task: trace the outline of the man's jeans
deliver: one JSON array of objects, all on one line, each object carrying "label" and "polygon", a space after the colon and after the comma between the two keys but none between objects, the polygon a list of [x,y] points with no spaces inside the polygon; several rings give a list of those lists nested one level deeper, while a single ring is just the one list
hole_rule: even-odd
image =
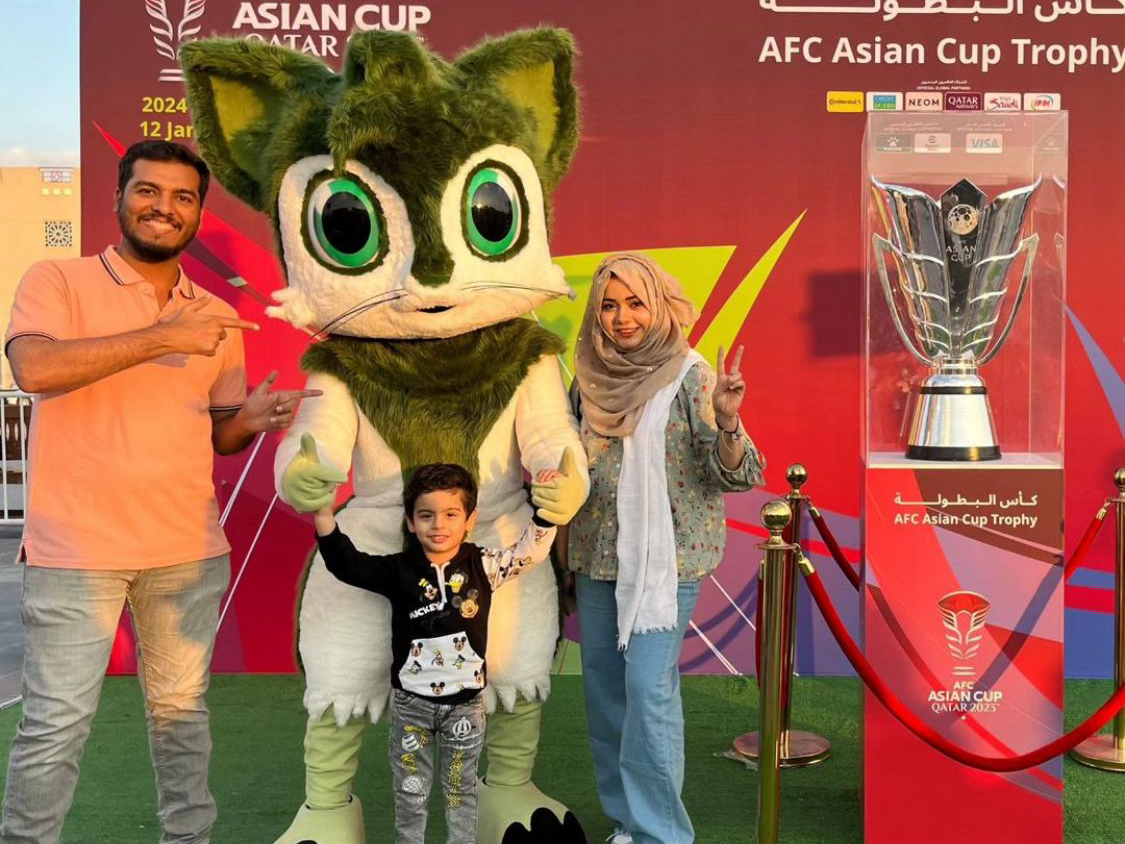
[{"label": "man's jeans", "polygon": [[27,635],[23,675],[23,713],[10,753],[0,844],[56,844],[73,798],[83,748],[89,733],[123,606],[127,601],[137,635],[139,676],[145,698],[150,742],[158,792],[158,813],[163,833],[160,844],[207,844],[217,811],[207,783],[211,746],[205,697],[220,600],[231,576],[228,554],[208,560],[145,570],[99,571],[27,566],[24,577],[22,616]]},{"label": "man's jeans", "polygon": [[442,786],[444,794],[448,844],[474,844],[476,837],[477,809],[477,765],[484,739],[485,715],[482,695],[478,695],[469,702],[451,705],[440,704],[397,689],[392,692],[389,755],[394,784],[396,844],[424,844],[428,798],[434,778],[434,741],[440,736],[441,752]]}]

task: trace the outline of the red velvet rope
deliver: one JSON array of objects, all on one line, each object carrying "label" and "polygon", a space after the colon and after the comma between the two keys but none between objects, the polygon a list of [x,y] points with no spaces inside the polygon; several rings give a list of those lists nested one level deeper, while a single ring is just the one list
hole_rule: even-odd
[{"label": "red velvet rope", "polygon": [[1069,580],[1073,573],[1079,568],[1105,520],[1108,510],[1104,506],[1097,513],[1076,548],[1070,560],[1066,564],[1064,572],[1064,580]]},{"label": "red velvet rope", "polygon": [[1081,725],[1037,750],[1017,756],[1002,758],[985,757],[961,749],[923,722],[899,700],[886,684],[878,677],[864,655],[856,645],[832,604],[818,574],[814,572],[806,578],[810,591],[837,642],[861,678],[880,701],[905,727],[936,750],[961,763],[979,769],[998,772],[1011,772],[1035,767],[1052,758],[1062,754],[1093,735],[1125,706],[1125,685],[1117,689],[1111,697]]},{"label": "red velvet rope", "polygon": [[859,589],[860,583],[859,575],[852,565],[848,562],[823,517],[816,508],[810,507],[810,516],[837,565],[854,588]]}]

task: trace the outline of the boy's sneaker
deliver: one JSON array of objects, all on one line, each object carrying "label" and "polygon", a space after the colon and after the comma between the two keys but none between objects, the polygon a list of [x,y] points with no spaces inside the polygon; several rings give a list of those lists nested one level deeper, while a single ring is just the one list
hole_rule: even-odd
[{"label": "boy's sneaker", "polygon": [[606,840],[607,844],[633,844],[633,840],[631,836],[621,828],[619,826]]}]

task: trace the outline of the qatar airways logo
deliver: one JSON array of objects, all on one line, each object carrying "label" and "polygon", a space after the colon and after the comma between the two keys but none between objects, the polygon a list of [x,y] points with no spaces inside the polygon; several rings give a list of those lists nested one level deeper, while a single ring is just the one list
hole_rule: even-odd
[{"label": "qatar airways logo", "polygon": [[145,10],[149,18],[149,27],[157,53],[172,63],[159,71],[158,79],[162,82],[183,82],[182,69],[178,66],[177,50],[181,44],[191,40],[200,32],[201,26],[198,22],[205,12],[206,0],[185,0],[169,2],[165,0],[145,0]]},{"label": "qatar airways logo", "polygon": [[946,92],[944,104],[947,111],[980,111],[983,107],[983,98],[981,93],[977,92]]}]

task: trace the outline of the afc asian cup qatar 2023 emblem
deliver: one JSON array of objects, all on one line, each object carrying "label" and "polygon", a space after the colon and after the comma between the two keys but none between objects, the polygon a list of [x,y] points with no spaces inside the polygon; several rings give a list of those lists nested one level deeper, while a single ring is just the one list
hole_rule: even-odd
[{"label": "afc asian cup qatar 2023 emblem", "polygon": [[979,652],[986,618],[991,606],[989,601],[977,593],[966,591],[959,591],[948,594],[939,600],[938,606],[946,632],[945,637],[949,651],[955,662],[952,674],[956,677],[971,677],[975,675],[975,669],[971,664]]},{"label": "afc asian cup qatar 2023 emblem", "polygon": [[953,714],[965,717],[999,712],[1005,692],[995,687],[977,688],[976,669],[972,664],[979,655],[986,619],[992,603],[976,592],[958,591],[946,595],[937,602],[944,628],[947,647],[954,662],[952,687],[947,689],[931,689],[928,694],[928,702],[932,712],[940,714]]},{"label": "afc asian cup qatar 2023 emblem", "polygon": [[[182,69],[178,65],[177,51],[180,44],[194,39],[201,29],[199,21],[205,12],[206,0],[145,0],[145,9],[149,17],[149,27],[158,54],[169,60],[172,64],[160,70],[158,78],[161,82],[183,83]],[[180,13],[175,24],[169,7],[176,9]]]}]

